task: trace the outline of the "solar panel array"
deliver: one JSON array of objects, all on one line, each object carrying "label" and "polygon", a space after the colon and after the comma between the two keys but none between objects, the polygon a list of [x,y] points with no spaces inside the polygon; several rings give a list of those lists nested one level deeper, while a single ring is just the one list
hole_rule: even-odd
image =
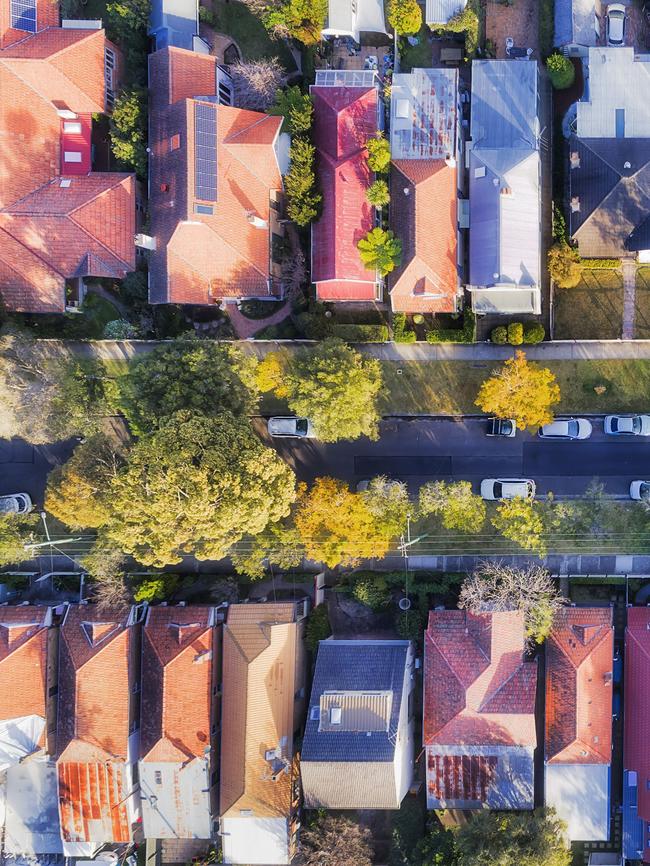
[{"label": "solar panel array", "polygon": [[11,0],[11,27],[32,33],[36,33],[36,0]]},{"label": "solar panel array", "polygon": [[217,202],[217,125],[216,106],[195,102],[195,195],[198,200]]}]

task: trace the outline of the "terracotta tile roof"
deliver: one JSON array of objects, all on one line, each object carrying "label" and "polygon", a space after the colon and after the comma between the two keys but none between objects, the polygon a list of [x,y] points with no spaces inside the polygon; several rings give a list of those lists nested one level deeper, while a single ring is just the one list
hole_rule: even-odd
[{"label": "terracotta tile roof", "polygon": [[563,608],[556,616],[551,634],[546,643],[546,717],[545,756],[547,763],[562,763],[607,764],[611,763],[613,639],[612,608],[575,608]]},{"label": "terracotta tile roof", "polygon": [[142,760],[156,762],[166,761],[183,763],[194,756],[203,758],[211,736],[211,692],[214,663],[214,632],[212,607],[154,607],[149,609],[143,635],[140,755]]},{"label": "terracotta tile roof", "polygon": [[[46,719],[47,650],[49,613],[48,608],[31,606],[19,607],[0,607],[0,722],[31,715]],[[41,744],[46,740],[43,732]]]},{"label": "terracotta tile roof", "polygon": [[[252,809],[256,818],[288,817],[291,806],[292,772],[284,772],[281,762],[293,760],[293,744],[295,693],[304,683],[302,638],[302,626],[296,622],[296,604],[288,603],[231,605],[223,632],[223,707],[220,794],[220,815],[236,818],[240,816],[240,810]],[[270,777],[275,768],[265,757],[266,751],[278,748],[282,750],[279,762],[279,776],[274,782]]]},{"label": "terracotta tile roof", "polygon": [[[152,157],[150,161],[152,233],[158,243],[150,263],[150,296],[153,303],[210,304],[223,297],[269,297],[278,289],[269,285],[270,267],[270,199],[272,191],[281,192],[282,183],[275,151],[275,143],[281,127],[281,118],[207,102],[217,113],[217,198],[212,204],[213,213],[195,213],[194,138],[195,111],[201,97],[215,96],[216,88],[216,58],[168,47],[149,56],[149,73],[152,93],[150,112]],[[257,228],[248,220],[251,214],[268,223],[265,228]],[[180,147],[170,149],[172,136],[179,136]]]},{"label": "terracotta tile roof", "polygon": [[424,684],[424,744],[491,746],[499,744],[509,746],[536,746],[534,714],[537,670],[536,661],[524,661],[524,633],[523,616],[518,612],[496,612],[476,615],[463,611],[431,611],[425,639]]},{"label": "terracotta tile roof", "polygon": [[[375,272],[365,269],[360,259],[356,243],[374,227],[374,210],[366,201],[366,190],[372,181],[372,174],[368,167],[365,143],[377,130],[378,95],[376,88],[311,86],[310,91],[314,101],[314,141],[317,148],[317,166],[323,197],[322,217],[312,226],[312,278],[319,298],[355,301],[375,298]],[[331,285],[327,281],[335,281],[334,294]],[[347,293],[342,294],[347,282]]]},{"label": "terracotta tile roof", "polygon": [[130,788],[127,778],[128,747],[133,671],[133,628],[127,625],[128,615],[113,616],[90,605],[68,607],[61,630],[59,657],[59,704],[57,737],[59,802],[62,835],[65,841],[129,841],[131,834],[127,802]]},{"label": "terracotta tile roof", "polygon": [[650,607],[630,607],[627,612],[627,626],[625,636],[625,699],[623,764],[626,771],[634,771],[637,775],[637,798],[635,814],[642,820],[643,828],[642,834],[644,855],[644,862],[650,862],[650,750],[648,746],[650,742]]},{"label": "terracotta tile roof", "polygon": [[392,310],[412,313],[438,313],[455,311],[458,287],[457,252],[457,170],[447,166],[444,160],[399,160],[392,164],[390,213],[393,230],[402,241],[402,264],[389,277]]},{"label": "terracotta tile roof", "polygon": [[[51,27],[0,50],[0,182],[0,292],[9,309],[20,312],[63,312],[65,305],[65,279],[91,275],[120,278],[135,267],[134,233],[135,229],[135,183],[132,175],[88,173],[85,162],[66,173],[62,155],[63,128],[57,110],[62,107],[81,115],[82,126],[88,126],[90,113],[105,111],[104,51],[107,44],[103,30],[80,30]],[[74,174],[69,188],[60,187],[60,174]]]}]

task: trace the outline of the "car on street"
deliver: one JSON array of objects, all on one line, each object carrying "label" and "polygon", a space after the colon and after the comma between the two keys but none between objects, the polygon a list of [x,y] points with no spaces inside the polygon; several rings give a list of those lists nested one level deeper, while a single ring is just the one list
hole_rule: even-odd
[{"label": "car on street", "polygon": [[480,488],[481,497],[486,500],[499,500],[512,499],[518,497],[529,499],[534,498],[536,489],[535,481],[517,478],[501,478],[499,479],[486,479],[482,480]]},{"label": "car on street", "polygon": [[630,498],[639,501],[650,502],[650,481],[636,480],[630,483]]},{"label": "car on street", "polygon": [[604,420],[604,433],[611,435],[621,435],[650,436],[650,415],[636,415],[632,416],[614,415],[607,415]]},{"label": "car on street", "polygon": [[273,437],[312,438],[315,436],[312,423],[308,419],[291,416],[277,416],[269,419],[267,427],[269,435]]},{"label": "car on street", "polygon": [[516,422],[512,419],[500,419],[495,417],[488,420],[487,436],[501,436],[511,438],[515,437],[516,433]]},{"label": "car on street", "polygon": [[592,425],[589,420],[581,418],[571,418],[567,419],[556,419],[552,422],[541,427],[538,432],[539,437],[545,439],[568,440],[579,440],[588,439],[592,433]]},{"label": "car on street", "polygon": [[0,496],[0,513],[5,513],[24,514],[29,512],[33,509],[33,505],[30,494],[23,492],[4,496]]},{"label": "car on street", "polygon": [[607,40],[608,46],[623,46],[625,43],[626,21],[626,10],[624,5],[620,3],[611,3],[607,9],[606,20]]}]

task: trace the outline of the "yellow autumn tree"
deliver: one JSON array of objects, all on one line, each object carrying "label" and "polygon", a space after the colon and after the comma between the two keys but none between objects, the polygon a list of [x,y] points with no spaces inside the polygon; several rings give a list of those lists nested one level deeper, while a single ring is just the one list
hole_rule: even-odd
[{"label": "yellow autumn tree", "polygon": [[485,412],[501,418],[513,418],[519,429],[535,428],[550,423],[553,419],[552,407],[560,401],[560,390],[554,374],[548,369],[527,360],[524,351],[517,351],[514,358],[508,359],[503,366],[481,385],[475,404]]},{"label": "yellow autumn tree", "polygon": [[307,556],[311,559],[324,563],[331,568],[341,565],[354,566],[362,559],[374,557],[381,558],[388,552],[390,537],[386,527],[374,517],[361,494],[351,492],[346,483],[329,477],[316,479],[310,490],[303,487],[297,506],[295,522]]}]

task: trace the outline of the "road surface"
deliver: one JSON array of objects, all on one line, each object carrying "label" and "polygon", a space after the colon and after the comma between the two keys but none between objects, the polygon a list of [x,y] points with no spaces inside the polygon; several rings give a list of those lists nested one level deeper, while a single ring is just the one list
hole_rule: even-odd
[{"label": "road surface", "polygon": [[42,506],[47,477],[51,469],[67,460],[78,440],[72,439],[36,447],[20,439],[12,440],[0,440],[0,495],[22,492],[28,492],[37,507]]}]

